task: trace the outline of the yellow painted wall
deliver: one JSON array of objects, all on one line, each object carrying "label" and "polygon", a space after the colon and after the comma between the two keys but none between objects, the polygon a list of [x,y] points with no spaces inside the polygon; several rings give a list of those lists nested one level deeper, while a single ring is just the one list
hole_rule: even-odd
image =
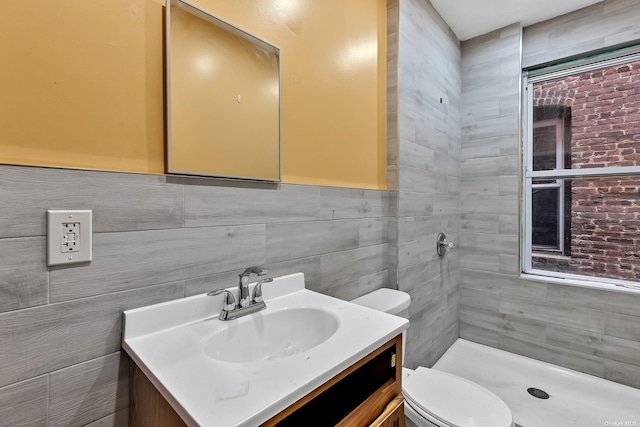
[{"label": "yellow painted wall", "polygon": [[159,1],[139,0],[30,0],[26,1],[0,1],[0,153],[0,161],[7,163],[160,173],[164,171],[163,101],[163,50],[162,45],[163,3]]},{"label": "yellow painted wall", "polygon": [[[0,162],[7,163],[160,173],[164,170],[162,43],[163,2],[156,0],[31,0],[27,1],[0,1],[0,54],[3,64],[0,68]],[[386,188],[385,164],[386,54],[386,2],[382,0],[198,0],[193,3],[281,47],[282,87],[282,182],[364,188]]]}]

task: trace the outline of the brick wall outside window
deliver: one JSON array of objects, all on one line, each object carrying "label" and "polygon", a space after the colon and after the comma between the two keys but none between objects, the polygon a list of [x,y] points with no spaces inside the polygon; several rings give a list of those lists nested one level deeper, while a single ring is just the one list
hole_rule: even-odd
[{"label": "brick wall outside window", "polygon": [[[533,107],[547,111],[562,110],[569,121],[570,132],[565,133],[570,139],[570,169],[618,166],[640,166],[640,61],[639,61],[534,84]],[[640,177],[607,178],[575,179],[571,181],[570,256],[550,256],[539,253],[533,253],[533,268],[580,274],[638,281],[640,277]]]}]

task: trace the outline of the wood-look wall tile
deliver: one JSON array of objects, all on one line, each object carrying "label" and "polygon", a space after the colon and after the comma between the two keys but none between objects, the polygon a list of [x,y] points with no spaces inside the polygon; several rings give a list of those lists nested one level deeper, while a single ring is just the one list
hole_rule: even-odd
[{"label": "wood-look wall tile", "polygon": [[388,192],[384,191],[342,188],[320,187],[321,209],[331,212],[331,219],[341,219],[372,218],[388,216],[389,210]]},{"label": "wood-look wall tile", "polygon": [[460,284],[462,288],[479,289],[488,291],[499,292],[502,290],[501,286],[503,285],[511,286],[512,278],[496,272],[471,270],[463,267],[461,271],[461,275]]},{"label": "wood-look wall tile", "polygon": [[421,312],[428,305],[441,298],[440,286],[441,276],[437,276],[433,277],[427,277],[423,278],[423,282],[421,285],[410,288],[403,286],[399,290],[406,292],[410,295],[411,301],[409,312],[410,316],[415,316],[415,314]]},{"label": "wood-look wall tile", "polygon": [[495,214],[481,214],[463,213],[461,216],[461,222],[460,227],[465,233],[490,234],[499,233],[499,215]]},{"label": "wood-look wall tile", "polygon": [[460,190],[461,184],[461,180],[459,176],[448,176],[446,177],[447,181],[447,187],[445,193],[452,195],[456,195],[459,199],[460,195],[461,189]]},{"label": "wood-look wall tile", "polygon": [[326,295],[346,301],[349,301],[362,295],[359,290],[357,285],[354,284],[358,281],[354,283],[346,283],[342,285],[337,286],[324,289],[321,292]]},{"label": "wood-look wall tile", "polygon": [[[459,333],[461,338],[484,345],[497,348],[499,344],[499,339],[500,335],[498,331],[479,326],[477,324],[464,322],[461,317]],[[461,316],[465,311],[463,307],[461,307]]]},{"label": "wood-look wall tile", "polygon": [[500,294],[496,292],[484,290],[468,288],[463,287],[460,291],[460,299],[461,305],[475,308],[481,310],[497,313],[500,307]]},{"label": "wood-look wall tile", "polygon": [[417,307],[411,307],[410,314],[410,321],[414,321],[414,326],[420,327],[418,329],[426,325],[431,328],[434,334],[443,328],[441,322],[448,310],[447,307],[446,295],[441,295],[441,298],[436,298],[424,305],[422,309],[418,311],[414,311]]},{"label": "wood-look wall tile", "polygon": [[394,164],[388,164],[386,169],[387,173],[387,187],[389,191],[398,191],[399,185],[398,170],[398,166]]},{"label": "wood-look wall tile", "polygon": [[50,427],[59,426],[69,427],[76,426],[83,426],[129,407],[129,357],[121,351],[106,356],[50,373],[49,406],[49,423]]},{"label": "wood-look wall tile", "polygon": [[518,175],[502,175],[498,178],[499,184],[499,195],[508,195],[517,196],[519,193],[519,189],[520,183]]},{"label": "wood-look wall tile", "polygon": [[490,214],[499,214],[518,215],[519,209],[519,203],[517,199],[512,196],[485,196],[480,198],[467,198],[463,197],[461,200],[461,212],[468,214],[479,214],[483,215]]},{"label": "wood-look wall tile", "polygon": [[632,340],[640,343],[640,317],[627,315],[618,313],[608,313],[603,313],[604,319],[604,333],[610,336]]},{"label": "wood-look wall tile", "polygon": [[517,251],[510,253],[502,253],[498,255],[499,267],[499,272],[506,274],[515,275],[520,274],[520,269],[519,262],[520,258],[519,253]]},{"label": "wood-look wall tile", "polygon": [[585,354],[602,357],[603,335],[596,333],[574,328],[567,327],[563,325],[549,324],[546,333],[546,343],[559,348],[563,348]]},{"label": "wood-look wall tile", "polygon": [[537,281],[526,281],[512,276],[502,275],[506,280],[500,282],[500,289],[501,295],[509,295],[523,298],[534,301],[544,301],[547,299],[548,291],[548,283]]},{"label": "wood-look wall tile", "polygon": [[500,271],[500,265],[499,254],[489,254],[480,252],[475,248],[469,249],[461,248],[460,250],[461,254],[460,267],[467,270],[474,270],[478,272],[492,272],[496,273]]},{"label": "wood-look wall tile", "polygon": [[359,222],[359,245],[360,247],[376,245],[387,243],[389,242],[389,232],[388,228],[389,224],[389,217],[382,217],[380,218],[371,218],[361,219]]},{"label": "wood-look wall tile", "polygon": [[429,216],[405,216],[398,219],[399,234],[398,241],[401,242],[413,241],[418,237],[428,235],[436,235],[442,228],[441,217]]},{"label": "wood-look wall tile", "polygon": [[459,140],[458,139],[457,151],[454,153],[449,150],[445,153],[435,152],[434,157],[434,164],[432,170],[438,174],[443,174],[449,176],[455,176],[460,177],[460,173]]},{"label": "wood-look wall tile", "polygon": [[[517,139],[518,119],[518,115],[515,111],[511,116],[501,117],[474,122],[463,123],[462,134],[465,139],[472,140],[481,140],[489,138],[502,138],[506,136],[512,136]],[[510,172],[517,173],[517,162],[516,167],[510,170]],[[465,160],[465,162],[469,162],[472,160]]]},{"label": "wood-look wall tile", "polygon": [[462,304],[461,301],[460,318],[460,323],[468,326],[472,326],[496,333],[499,332],[504,321],[505,315],[498,313],[497,312]]},{"label": "wood-look wall tile", "polygon": [[[320,288],[320,257],[315,257],[303,258],[277,263],[272,263],[261,265],[269,270],[269,272],[266,277],[276,277],[301,272],[305,274],[305,286],[309,289],[316,290]],[[251,267],[248,265],[242,268],[215,274],[192,278],[186,280],[185,296],[192,296],[220,289],[233,288],[238,286],[239,276],[243,271],[245,267]],[[256,276],[252,276],[250,280],[253,282],[260,279]]]},{"label": "wood-look wall tile", "polygon": [[322,255],[320,260],[321,264],[321,280],[320,289],[326,289],[343,285],[346,283],[355,283],[361,277],[373,272],[385,270],[388,266],[388,243],[383,245],[369,246],[352,250]]},{"label": "wood-look wall tile", "polygon": [[561,325],[600,334],[605,334],[605,317],[602,312],[594,310],[555,304],[547,302],[535,301],[523,298],[506,295],[500,295],[500,313],[515,315],[539,320],[552,324]]},{"label": "wood-look wall tile", "polygon": [[400,122],[400,188],[398,208],[398,288],[410,292],[412,299],[407,349],[407,362],[409,366],[430,363],[431,359],[443,353],[451,343],[445,330],[457,336],[457,312],[447,305],[458,298],[449,291],[457,293],[459,277],[451,273],[459,266],[458,257],[452,254],[444,259],[438,259],[435,250],[435,238],[438,231],[445,231],[449,238],[456,240],[460,225],[460,206],[461,110],[460,44],[447,25],[429,2],[406,0],[399,6],[400,16],[399,108]]},{"label": "wood-look wall tile", "polygon": [[640,5],[636,2],[628,2],[624,0],[607,0],[591,6],[525,28],[523,39],[523,65],[528,66],[544,63],[581,54],[606,47],[610,47],[637,40],[639,27],[637,17],[640,12]]},{"label": "wood-look wall tile", "polygon": [[[93,230],[97,233],[103,232],[174,228],[184,226],[183,197],[182,178],[149,175],[13,166],[1,165],[0,170],[0,198],[5,202],[0,205],[0,237],[42,236],[46,234],[46,210],[51,209],[93,209]],[[65,190],[72,186],[75,190],[71,192]]]},{"label": "wood-look wall tile", "polygon": [[604,362],[602,358],[596,356],[592,356],[582,353],[555,347],[547,344],[513,337],[505,335],[500,335],[497,348],[514,353],[561,366],[596,376],[603,377],[604,373]]},{"label": "wood-look wall tile", "polygon": [[399,188],[404,191],[416,193],[434,193],[434,188],[436,185],[436,177],[435,172],[428,170],[405,166],[401,168],[399,176]]},{"label": "wood-look wall tile", "polygon": [[266,263],[274,263],[299,258],[304,258],[315,255],[352,249],[359,247],[360,222],[356,220],[342,220],[338,221],[316,221],[267,224],[266,230],[267,258]]},{"label": "wood-look wall tile", "polygon": [[50,301],[55,302],[118,291],[144,287],[166,282],[202,276],[232,269],[242,269],[248,266],[265,264],[266,254],[266,225],[242,225],[244,226],[211,227],[119,233],[104,233],[94,236],[93,260],[90,264],[71,267],[53,267],[50,272]]},{"label": "wood-look wall tile", "polygon": [[407,334],[405,359],[403,366],[415,369],[419,366],[422,366],[422,363],[427,351],[433,346],[433,332],[431,327],[427,326],[428,327],[414,325],[410,325]]},{"label": "wood-look wall tile", "polygon": [[461,194],[463,197],[472,196],[496,196],[500,195],[499,186],[499,181],[493,176],[488,176],[484,177],[466,177],[462,178],[462,187]]},{"label": "wood-look wall tile", "polygon": [[[609,380],[636,388],[640,388],[640,370],[637,365],[631,365],[624,363],[618,362],[614,360],[606,359],[604,362],[604,373],[603,377]],[[634,410],[638,408],[629,408]]]},{"label": "wood-look wall tile", "polygon": [[185,189],[185,227],[202,227],[249,224],[264,224],[274,222],[303,221],[327,219],[332,219],[332,212],[330,208],[322,205],[321,187],[298,185],[283,185],[279,186],[268,184],[256,187],[248,184],[244,186],[237,183],[224,185],[215,181],[208,182],[186,180]]},{"label": "wood-look wall tile", "polygon": [[128,408],[112,414],[88,424],[84,427],[125,427],[129,426],[129,410]]},{"label": "wood-look wall tile", "polygon": [[440,195],[436,196],[433,205],[433,215],[457,215],[461,212],[460,197],[457,193],[452,195]]},{"label": "wood-look wall tile", "polygon": [[[492,138],[481,140],[472,140],[468,137],[462,139],[461,144],[461,163],[474,159],[491,158],[495,158],[500,156],[500,147],[499,143],[500,139],[507,140],[514,139],[510,136],[498,138]],[[469,173],[468,177],[473,179],[473,175]]]},{"label": "wood-look wall tile", "polygon": [[389,269],[380,271],[360,277],[358,289],[359,289],[359,296],[367,294],[381,288],[395,288],[395,282],[390,284],[389,275]]},{"label": "wood-look wall tile", "polygon": [[521,339],[539,342],[544,342],[546,338],[546,333],[548,324],[545,322],[521,316],[513,315],[501,315],[503,318],[499,326],[501,333],[508,336]]},{"label": "wood-look wall tile", "polygon": [[439,258],[435,250],[436,233],[432,235],[416,236],[420,239],[398,243],[398,249],[399,259],[398,268],[402,270],[412,265],[423,264]]},{"label": "wood-look wall tile", "polygon": [[423,359],[421,366],[432,367],[443,355],[449,348],[459,337],[459,323],[452,324],[442,330],[440,334],[434,335],[432,348],[428,350]]},{"label": "wood-look wall tile", "polygon": [[433,207],[434,197],[431,195],[423,193],[419,193],[400,191],[398,194],[398,217],[408,217],[431,216],[433,215]]},{"label": "wood-look wall tile", "polygon": [[510,156],[490,157],[477,157],[461,160],[461,175],[463,179],[484,176],[496,177],[504,175],[513,175],[518,173],[518,155],[508,155]]},{"label": "wood-look wall tile", "polygon": [[[462,103],[463,118],[465,122],[473,122],[490,119],[493,119],[500,116],[500,100],[494,97],[486,97],[488,90],[493,88],[486,89],[485,86],[480,86],[478,91],[478,87],[472,87],[474,88],[466,91]],[[470,155],[473,156],[473,153],[466,154],[463,149],[463,158]],[[498,69],[493,68],[496,77],[499,73]],[[467,76],[469,71],[465,70]]]},{"label": "wood-look wall tile", "polygon": [[158,303],[184,297],[184,282],[179,282],[78,300],[0,314],[0,340],[3,344],[0,348],[0,387],[9,384],[76,364],[118,351],[121,345],[121,317],[124,310]]},{"label": "wood-look wall tile", "polygon": [[443,273],[441,264],[439,259],[434,259],[427,262],[415,264],[411,265],[400,270],[400,276],[399,289],[403,291],[408,292],[416,288],[421,287],[434,278],[438,277]]},{"label": "wood-look wall tile", "polygon": [[48,276],[46,264],[46,239],[41,237],[19,238],[0,239],[0,258],[3,262],[0,266],[0,313],[44,304],[48,303]]},{"label": "wood-look wall tile", "polygon": [[405,166],[417,169],[428,170],[433,170],[435,163],[435,154],[433,150],[427,147],[407,141],[401,141],[399,148],[399,163],[401,166]]},{"label": "wood-look wall tile", "polygon": [[16,426],[43,427],[47,427],[47,414],[48,409],[47,405],[48,395],[48,376],[44,375],[4,387],[0,387],[0,425],[11,427]]},{"label": "wood-look wall tile", "polygon": [[504,235],[518,235],[520,231],[520,219],[519,215],[512,214],[510,215],[499,215],[498,224],[498,233]]},{"label": "wood-look wall tile", "polygon": [[606,360],[613,360],[624,363],[634,365],[640,367],[640,353],[638,350],[640,347],[640,343],[636,340],[632,340],[604,335],[601,341],[601,345],[596,349],[597,355],[602,357]]},{"label": "wood-look wall tile", "polygon": [[[388,138],[387,141],[387,166],[398,166],[399,148],[398,138]],[[393,190],[397,191],[397,188],[388,188],[388,190]]]},{"label": "wood-look wall tile", "polygon": [[511,235],[491,234],[483,234],[467,233],[459,245],[461,250],[482,252],[486,254],[494,254],[498,255],[509,254],[518,254],[518,236]]},{"label": "wood-look wall tile", "polygon": [[595,309],[613,313],[617,313],[640,317],[640,295],[620,292],[614,292],[605,290],[595,289],[557,284],[549,284],[547,297],[550,302]]}]

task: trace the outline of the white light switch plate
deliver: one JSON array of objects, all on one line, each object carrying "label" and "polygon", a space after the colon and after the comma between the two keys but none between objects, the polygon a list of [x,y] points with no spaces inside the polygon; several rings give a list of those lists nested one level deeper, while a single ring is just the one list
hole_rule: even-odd
[{"label": "white light switch plate", "polygon": [[92,259],[92,210],[47,210],[47,265],[49,266],[90,262]]}]

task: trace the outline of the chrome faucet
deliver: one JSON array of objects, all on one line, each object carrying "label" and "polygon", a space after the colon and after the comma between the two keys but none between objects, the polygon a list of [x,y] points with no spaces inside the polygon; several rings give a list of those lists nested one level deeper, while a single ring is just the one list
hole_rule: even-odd
[{"label": "chrome faucet", "polygon": [[238,294],[238,302],[236,305],[234,295],[229,290],[219,290],[210,292],[206,295],[213,296],[223,294],[223,307],[218,317],[222,321],[231,320],[262,310],[266,307],[262,294],[262,283],[273,282],[272,278],[260,280],[255,286],[253,298],[250,297],[248,282],[251,274],[262,276],[267,274],[268,270],[262,267],[251,267],[246,269],[243,273],[239,275]]},{"label": "chrome faucet", "polygon": [[238,295],[239,297],[238,307],[247,307],[251,305],[251,301],[249,293],[248,284],[249,278],[251,274],[255,274],[259,276],[263,276],[267,274],[268,270],[262,267],[255,266],[247,268],[242,274],[239,275]]}]

